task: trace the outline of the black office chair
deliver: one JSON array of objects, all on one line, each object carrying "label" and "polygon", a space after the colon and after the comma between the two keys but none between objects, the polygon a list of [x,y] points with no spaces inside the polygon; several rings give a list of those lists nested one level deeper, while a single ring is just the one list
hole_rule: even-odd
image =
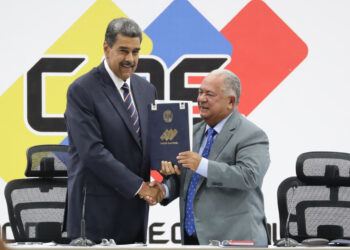
[{"label": "black office chair", "polygon": [[[277,192],[280,223],[280,237],[285,239],[289,237],[300,242],[307,239],[314,238],[322,238],[330,241],[336,239],[350,239],[350,154],[346,153],[330,152],[308,152],[300,155],[297,160],[296,165],[296,169],[297,177],[289,177],[280,184]],[[290,212],[290,218],[287,217]]]},{"label": "black office chair", "polygon": [[7,204],[10,223],[14,238],[16,242],[46,242],[69,243],[66,232],[62,232],[67,186],[67,167],[66,169],[68,154],[68,146],[62,145],[39,145],[31,147],[27,151],[27,167],[25,171],[26,178],[13,180],[8,183],[5,188],[5,196]]}]

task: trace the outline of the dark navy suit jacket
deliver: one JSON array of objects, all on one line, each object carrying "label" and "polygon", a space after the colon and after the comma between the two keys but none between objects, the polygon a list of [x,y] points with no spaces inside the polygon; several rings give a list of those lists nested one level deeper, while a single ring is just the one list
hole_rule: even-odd
[{"label": "dark navy suit jacket", "polygon": [[131,85],[133,97],[139,114],[141,130],[141,143],[133,127],[129,114],[117,89],[102,63],[97,67],[79,78],[69,87],[67,95],[67,105],[65,116],[69,139],[69,151],[70,159],[68,169],[68,190],[67,227],[68,237],[73,239],[80,237],[81,231],[80,227],[82,215],[83,191],[86,186],[86,205],[85,209],[86,235],[89,239],[99,242],[103,238],[112,238],[119,244],[125,244],[146,241],[146,237],[148,217],[148,205],[135,194],[140,187],[143,181],[149,181],[150,176],[149,155],[146,143],[147,133],[147,106],[156,99],[156,90],[154,86],[142,78],[133,74],[131,78]]}]

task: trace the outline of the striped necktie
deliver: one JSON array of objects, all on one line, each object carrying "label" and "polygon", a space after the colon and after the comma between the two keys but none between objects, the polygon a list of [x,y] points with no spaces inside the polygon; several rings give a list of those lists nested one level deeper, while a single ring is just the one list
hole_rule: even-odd
[{"label": "striped necktie", "polygon": [[[186,204],[185,217],[185,229],[188,235],[190,236],[196,231],[195,227],[193,209],[193,203],[196,187],[198,183],[200,175],[198,173],[194,172],[190,182],[187,194]],[[203,158],[208,158],[211,147],[213,143],[216,132],[213,128],[209,128],[208,131],[207,141],[204,149],[202,153]]]},{"label": "striped necktie", "polygon": [[122,87],[122,88],[124,91],[123,98],[124,96],[124,103],[129,113],[135,129],[135,131],[140,137],[140,128],[138,112],[137,111],[134,104],[133,103],[130,93],[130,91],[129,87],[127,83],[124,83]]}]

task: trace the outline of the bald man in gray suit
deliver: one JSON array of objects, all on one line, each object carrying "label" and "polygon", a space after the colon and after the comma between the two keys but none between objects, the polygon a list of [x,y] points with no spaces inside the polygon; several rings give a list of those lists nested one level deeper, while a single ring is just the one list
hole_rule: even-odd
[{"label": "bald man in gray suit", "polygon": [[203,121],[194,126],[193,150],[180,153],[177,158],[179,164],[183,166],[182,170],[166,161],[162,162],[162,174],[169,175],[164,182],[166,191],[166,197],[161,204],[165,205],[180,196],[180,216],[182,244],[189,245],[208,245],[210,240],[227,240],[250,241],[260,245],[268,245],[263,195],[261,189],[263,180],[270,163],[268,138],[264,132],[237,111],[241,90],[239,77],[227,70],[215,70],[206,77],[201,84],[197,100]]}]

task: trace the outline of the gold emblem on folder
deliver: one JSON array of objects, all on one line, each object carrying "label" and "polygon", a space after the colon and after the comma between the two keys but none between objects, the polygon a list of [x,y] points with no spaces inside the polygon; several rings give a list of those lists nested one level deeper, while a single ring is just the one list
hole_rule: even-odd
[{"label": "gold emblem on folder", "polygon": [[172,141],[174,139],[178,132],[177,129],[166,129],[163,133],[160,138],[163,141]]},{"label": "gold emblem on folder", "polygon": [[171,110],[168,109],[164,111],[163,114],[163,120],[167,123],[171,123],[173,120],[173,114]]}]

